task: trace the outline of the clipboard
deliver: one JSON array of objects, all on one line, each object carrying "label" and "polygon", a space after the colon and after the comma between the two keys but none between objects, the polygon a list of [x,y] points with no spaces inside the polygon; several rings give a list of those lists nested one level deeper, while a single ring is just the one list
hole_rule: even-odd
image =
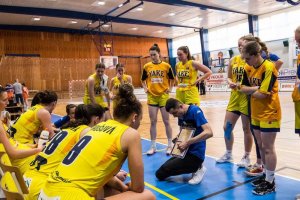
[{"label": "clipboard", "polygon": [[171,156],[176,157],[183,159],[185,156],[189,148],[188,148],[182,152],[178,149],[178,144],[182,142],[182,141],[186,141],[193,137],[194,134],[196,129],[191,128],[183,127],[175,140],[171,153]]}]

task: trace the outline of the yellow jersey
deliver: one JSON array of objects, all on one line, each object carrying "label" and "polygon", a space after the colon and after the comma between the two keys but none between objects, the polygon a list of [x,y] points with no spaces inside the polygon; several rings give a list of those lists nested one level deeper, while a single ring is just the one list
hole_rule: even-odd
[{"label": "yellow jersey", "polygon": [[161,95],[170,88],[169,81],[170,79],[174,79],[174,75],[171,66],[167,63],[162,61],[161,63],[157,64],[150,62],[144,65],[143,71],[141,79],[142,81],[146,81],[147,87],[149,92],[154,96],[159,96]]},{"label": "yellow jersey", "polygon": [[251,118],[260,121],[279,121],[281,118],[281,110],[279,98],[278,93],[278,82],[277,78],[278,76],[278,72],[276,69],[274,64],[270,61],[264,60],[262,64],[257,68],[255,68],[246,64],[244,71],[244,77],[243,75],[242,85],[249,86],[259,86],[258,92],[269,95],[263,99],[258,99],[252,96],[250,101],[251,105]]},{"label": "yellow jersey", "polygon": [[41,105],[38,104],[30,108],[17,119],[14,124],[13,123],[7,132],[11,135],[10,136],[13,138],[18,142],[24,144],[28,144],[26,143],[33,144],[34,142],[33,135],[38,132],[38,131],[42,124],[42,122],[38,119],[37,114],[40,109],[45,108]]},{"label": "yellow jersey", "polygon": [[79,140],[81,132],[89,126],[85,125],[80,125],[80,126],[72,128],[63,129],[62,131],[58,133],[51,139],[43,150],[43,151],[39,153],[36,157],[30,164],[30,171],[35,171],[37,172],[48,176],[52,171],[54,171],[61,162],[73,147]]},{"label": "yellow jersey", "polygon": [[[107,82],[108,78],[106,75],[103,75],[102,79],[99,78],[96,73],[93,74],[88,77],[94,79],[94,95],[95,97],[104,95],[105,94],[108,92],[107,86]],[[85,85],[85,95],[83,95],[87,98],[89,98],[88,84],[88,80]]]},{"label": "yellow jersey", "polygon": [[128,81],[129,79],[129,75],[123,74],[121,80],[123,81],[121,82],[116,75],[114,78],[113,76],[112,80],[113,86],[112,91],[114,95],[117,95],[118,93],[119,86],[122,84],[130,82]]},{"label": "yellow jersey", "polygon": [[246,64],[246,62],[242,59],[241,55],[236,55],[238,56],[234,56],[231,61],[232,73],[232,82],[237,83],[237,82],[241,82],[243,77],[244,71],[244,67]]},{"label": "yellow jersey", "polygon": [[[178,86],[183,85],[185,86],[183,87],[178,87],[177,90],[182,91],[190,90],[191,86],[191,84],[195,83],[195,82],[197,79],[197,71],[192,65],[193,60],[189,60],[184,64],[181,62],[177,63],[176,68],[176,72],[178,80]],[[194,87],[196,87],[195,85]]]},{"label": "yellow jersey", "polygon": [[[68,154],[54,172],[52,172],[47,181],[47,185],[62,187],[80,188],[91,196],[95,196],[99,188],[106,184],[120,169],[127,156],[128,155],[122,152],[121,143],[121,138],[123,134],[129,127],[114,120],[108,120],[108,121],[99,123],[95,126],[83,137],[79,141]],[[50,183],[60,183],[58,184],[52,184]]]}]

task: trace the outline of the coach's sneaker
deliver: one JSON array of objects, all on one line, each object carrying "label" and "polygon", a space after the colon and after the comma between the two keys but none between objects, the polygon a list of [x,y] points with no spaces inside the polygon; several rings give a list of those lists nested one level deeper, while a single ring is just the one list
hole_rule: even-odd
[{"label": "coach's sneaker", "polygon": [[238,167],[245,168],[249,166],[250,166],[250,160],[249,156],[244,155],[241,160],[237,165]]},{"label": "coach's sneaker", "polygon": [[192,185],[199,184],[202,180],[205,174],[207,169],[205,168],[207,167],[203,166],[194,173],[193,174],[192,178],[187,182]]},{"label": "coach's sneaker", "polygon": [[254,177],[263,175],[263,167],[261,165],[257,164],[253,165],[250,169],[249,167],[245,172],[248,176],[250,176]]},{"label": "coach's sneaker", "polygon": [[265,179],[266,175],[264,173],[262,176],[255,180],[251,182],[251,185],[255,187],[256,187],[261,184],[261,183],[265,181]]},{"label": "coach's sneaker", "polygon": [[215,161],[218,163],[222,163],[231,162],[233,161],[232,157],[233,156],[227,153],[225,153],[222,157]]},{"label": "coach's sneaker", "polygon": [[156,153],[156,148],[151,147],[147,152],[147,155],[154,155],[152,154]]},{"label": "coach's sneaker", "polygon": [[295,198],[295,200],[300,200],[300,194],[297,194]]},{"label": "coach's sneaker", "polygon": [[172,150],[172,146],[168,146],[166,150],[166,155],[170,155]]},{"label": "coach's sneaker", "polygon": [[257,186],[253,191],[252,189],[252,193],[256,194],[257,195],[264,195],[270,193],[275,192],[275,181],[274,181],[271,183],[267,181],[263,181],[262,183]]}]

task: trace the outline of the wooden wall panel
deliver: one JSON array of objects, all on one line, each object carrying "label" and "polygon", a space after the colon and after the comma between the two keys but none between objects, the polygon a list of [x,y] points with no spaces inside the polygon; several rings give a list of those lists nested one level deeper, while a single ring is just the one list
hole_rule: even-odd
[{"label": "wooden wall panel", "polygon": [[[53,90],[58,92],[63,91],[69,91],[69,80],[86,80],[88,76],[94,72],[95,64],[99,62],[99,53],[90,35],[59,33],[0,30],[0,55],[2,56],[0,62],[0,82],[3,86],[7,83],[13,83],[15,78],[19,78],[20,82],[25,82],[29,88],[38,90],[47,89]],[[126,73],[133,77],[133,85],[136,87],[141,87],[140,79],[142,67],[147,60],[138,57],[145,57],[149,55],[149,48],[156,42],[160,47],[162,56],[168,56],[167,45],[166,39],[154,38],[115,36],[105,36],[104,39],[108,41],[113,40],[114,56],[121,56],[118,61],[125,64]],[[39,54],[41,58],[31,57],[4,57],[3,54]],[[107,69],[106,73],[110,78],[116,75],[115,69]],[[96,39],[100,41],[99,35]]]}]

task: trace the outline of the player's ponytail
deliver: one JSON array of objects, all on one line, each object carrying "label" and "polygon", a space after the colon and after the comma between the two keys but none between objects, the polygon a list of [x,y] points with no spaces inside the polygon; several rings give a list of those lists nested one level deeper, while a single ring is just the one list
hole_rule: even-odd
[{"label": "player's ponytail", "polygon": [[115,119],[127,119],[133,113],[135,113],[139,115],[142,114],[142,106],[140,102],[139,102],[134,94],[134,90],[132,86],[132,85],[125,83],[127,84],[123,84],[119,87],[119,91],[116,97],[116,100],[117,104],[114,110],[114,112],[113,114]]}]

